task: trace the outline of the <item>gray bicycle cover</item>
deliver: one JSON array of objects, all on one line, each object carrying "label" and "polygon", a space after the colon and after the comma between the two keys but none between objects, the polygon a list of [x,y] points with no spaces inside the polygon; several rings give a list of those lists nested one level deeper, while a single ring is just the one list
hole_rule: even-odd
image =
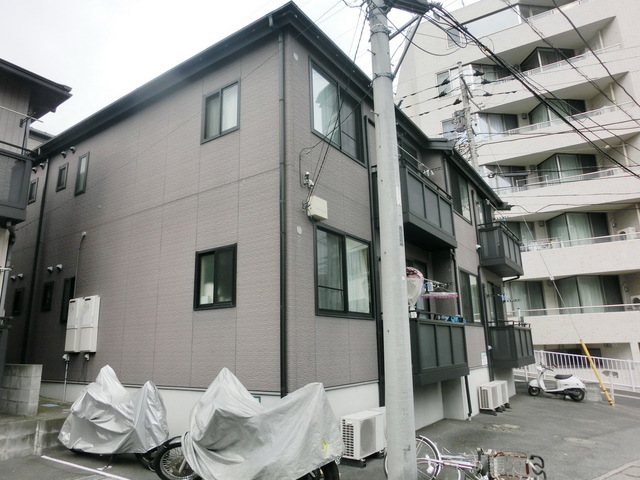
[{"label": "gray bicycle cover", "polygon": [[268,408],[264,406],[246,390],[240,382],[228,369],[224,368],[192,410],[190,416],[190,430],[183,435],[183,452],[191,468],[206,480],[296,479],[311,471],[340,457],[344,451],[339,422],[328,401],[322,383],[311,383],[278,400],[277,404]]},{"label": "gray bicycle cover", "polygon": [[95,381],[88,385],[71,407],[70,412],[61,429],[58,438],[65,447],[89,453],[99,454],[144,453],[158,446],[168,439],[169,434],[166,419],[166,409],[155,385],[151,382],[147,382],[137,391],[129,392],[122,385],[111,367],[107,364],[100,371]]}]

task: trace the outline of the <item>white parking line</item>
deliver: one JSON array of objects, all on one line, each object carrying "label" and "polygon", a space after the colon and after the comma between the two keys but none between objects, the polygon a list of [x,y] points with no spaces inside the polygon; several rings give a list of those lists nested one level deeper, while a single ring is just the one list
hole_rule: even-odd
[{"label": "white parking line", "polygon": [[62,464],[68,466],[79,469],[87,471],[101,475],[118,480],[130,480],[130,479],[105,472],[100,470],[94,469],[79,465],[69,462],[43,455],[41,458]]}]

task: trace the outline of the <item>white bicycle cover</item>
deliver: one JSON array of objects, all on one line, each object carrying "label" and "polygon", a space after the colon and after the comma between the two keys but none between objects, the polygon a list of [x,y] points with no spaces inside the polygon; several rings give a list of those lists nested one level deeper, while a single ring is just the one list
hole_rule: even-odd
[{"label": "white bicycle cover", "polygon": [[113,369],[107,364],[100,371],[95,381],[88,385],[71,407],[70,412],[61,429],[58,438],[65,447],[89,453],[99,454],[144,453],[158,446],[168,439],[169,432],[166,420],[166,409],[155,385],[151,382],[146,382],[140,390],[128,392],[119,381]]},{"label": "white bicycle cover", "polygon": [[190,430],[183,435],[183,452],[187,461],[193,470],[206,480],[296,479],[317,468],[339,458],[343,452],[343,445],[339,422],[328,401],[322,383],[311,383],[280,399],[276,405],[266,408],[244,388],[240,381],[225,367],[192,410],[190,416]]}]

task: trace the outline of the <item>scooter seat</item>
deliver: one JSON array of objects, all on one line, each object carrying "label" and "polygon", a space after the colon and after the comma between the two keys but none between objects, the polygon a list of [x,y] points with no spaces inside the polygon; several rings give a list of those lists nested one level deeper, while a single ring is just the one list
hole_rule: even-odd
[{"label": "scooter seat", "polygon": [[563,380],[571,378],[574,375],[570,374],[557,374],[553,377],[558,380]]}]

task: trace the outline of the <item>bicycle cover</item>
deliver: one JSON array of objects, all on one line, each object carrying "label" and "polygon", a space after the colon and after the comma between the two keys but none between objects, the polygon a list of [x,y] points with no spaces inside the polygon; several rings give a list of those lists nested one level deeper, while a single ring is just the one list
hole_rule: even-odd
[{"label": "bicycle cover", "polygon": [[296,479],[317,468],[339,458],[343,452],[343,445],[339,422],[328,401],[322,383],[311,383],[280,399],[274,406],[266,407],[250,394],[228,368],[224,368],[192,410],[190,416],[190,430],[183,435],[183,452],[187,461],[193,470],[206,480]]},{"label": "bicycle cover", "polygon": [[100,371],[95,381],[88,385],[71,407],[70,412],[61,429],[58,438],[66,448],[97,454],[144,453],[158,446],[168,439],[169,432],[166,420],[166,409],[154,383],[146,382],[139,390],[131,392],[125,389],[119,381],[113,369],[107,364]]}]

